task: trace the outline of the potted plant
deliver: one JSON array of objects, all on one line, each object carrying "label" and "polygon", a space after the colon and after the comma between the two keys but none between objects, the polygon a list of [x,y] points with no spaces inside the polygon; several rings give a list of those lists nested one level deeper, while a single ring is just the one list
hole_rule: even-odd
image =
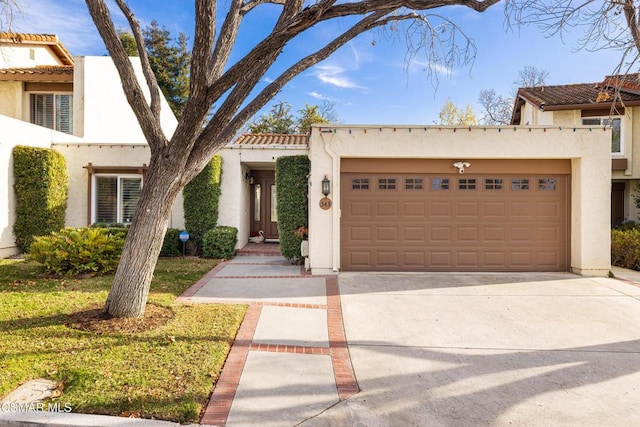
[{"label": "potted plant", "polygon": [[309,255],[308,234],[308,230],[307,226],[302,226],[298,227],[294,232],[294,234],[298,237],[302,239],[301,246],[301,256],[304,257],[308,257]]}]

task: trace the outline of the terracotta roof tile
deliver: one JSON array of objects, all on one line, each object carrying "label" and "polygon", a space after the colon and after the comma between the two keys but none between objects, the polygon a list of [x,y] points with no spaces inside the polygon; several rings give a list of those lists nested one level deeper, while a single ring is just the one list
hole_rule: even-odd
[{"label": "terracotta roof tile", "polygon": [[0,74],[38,74],[42,75],[47,74],[73,74],[74,68],[73,66],[68,66],[46,66],[28,67],[0,68]]},{"label": "terracotta roof tile", "polygon": [[231,144],[233,145],[269,146],[272,145],[287,145],[306,146],[308,142],[308,136],[301,134],[244,134]]}]

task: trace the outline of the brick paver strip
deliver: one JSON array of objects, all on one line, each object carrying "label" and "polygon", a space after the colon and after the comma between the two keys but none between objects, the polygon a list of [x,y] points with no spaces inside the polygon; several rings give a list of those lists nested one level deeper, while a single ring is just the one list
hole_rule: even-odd
[{"label": "brick paver strip", "polygon": [[[231,407],[249,351],[261,351],[287,353],[321,355],[330,355],[337,389],[340,400],[344,400],[359,392],[348,349],[344,329],[337,276],[325,276],[327,305],[311,304],[271,303],[262,303],[250,302],[247,312],[236,337],[201,421],[201,424],[225,426]],[[252,342],[261,312],[263,306],[269,305],[318,309],[327,309],[328,332],[330,348],[257,343]],[[221,263],[182,295],[186,301],[219,271],[224,263]],[[196,288],[191,294],[192,288]],[[196,286],[203,281],[199,287]]]},{"label": "brick paver strip", "polygon": [[257,325],[262,308],[260,305],[250,305],[247,310],[245,317],[239,329],[219,378],[213,392],[204,414],[201,420],[201,424],[220,425],[225,425],[230,411],[232,402],[236,392]]},{"label": "brick paver strip", "polygon": [[349,355],[344,329],[337,276],[326,276],[326,281],[328,313],[327,317],[328,321],[328,332],[329,336],[330,350],[336,383],[340,400],[344,400],[358,392],[359,390]]}]

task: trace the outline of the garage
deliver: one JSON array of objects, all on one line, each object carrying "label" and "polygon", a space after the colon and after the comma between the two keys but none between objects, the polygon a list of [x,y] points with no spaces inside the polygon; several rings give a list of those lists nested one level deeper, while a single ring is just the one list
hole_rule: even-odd
[{"label": "garage", "polygon": [[[571,160],[564,160],[420,159],[341,159],[341,237],[340,258],[342,271],[566,271],[569,267],[570,178],[571,174]],[[454,166],[458,161],[460,168]]]}]

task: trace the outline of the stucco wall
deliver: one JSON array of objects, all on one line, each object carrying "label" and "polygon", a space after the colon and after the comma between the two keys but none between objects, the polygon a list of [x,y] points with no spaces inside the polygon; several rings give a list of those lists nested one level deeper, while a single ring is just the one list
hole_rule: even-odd
[{"label": "stucco wall", "polygon": [[[571,270],[577,273],[591,275],[607,275],[610,268],[609,208],[610,204],[610,131],[594,132],[586,128],[567,129],[534,127],[508,128],[483,127],[467,128],[442,127],[414,128],[398,126],[388,127],[339,126],[327,128],[314,127],[310,140],[311,180],[309,197],[310,209],[310,261],[313,274],[324,274],[340,270],[340,158],[428,158],[472,161],[476,159],[572,159],[571,230]],[[332,181],[331,198],[333,202],[332,209],[324,211],[317,207],[321,198],[320,183],[326,174]]]},{"label": "stucco wall", "polygon": [[[53,148],[61,152],[66,157],[69,176],[69,196],[66,217],[66,225],[73,227],[83,227],[90,224],[92,219],[88,217],[89,202],[88,198],[89,186],[88,170],[84,167],[91,163],[94,167],[117,166],[126,166],[139,167],[149,164],[150,151],[147,145],[141,144],[116,145],[111,144],[54,144]],[[172,214],[167,227],[184,229],[183,200],[181,192],[172,209]]]},{"label": "stucco wall", "polygon": [[15,221],[15,198],[13,188],[14,181],[13,176],[13,161],[12,150],[17,145],[24,145],[38,147],[49,148],[52,142],[64,140],[69,141],[78,141],[78,139],[68,135],[37,126],[15,119],[0,115],[0,206],[2,210],[0,214],[0,257],[6,257],[19,252],[15,244],[13,233],[13,228]]},{"label": "stucco wall", "polygon": [[[111,57],[101,57],[87,56],[75,58],[74,85],[74,133],[93,143],[145,143],[146,141],[135,116],[126,99],[119,76]],[[165,99],[162,96],[161,111],[161,125],[168,138],[172,135],[177,125],[177,121]],[[144,93],[149,98],[141,68],[139,58],[130,58],[135,70]]]},{"label": "stucco wall", "polygon": [[22,82],[10,81],[0,82],[0,115],[7,116],[16,119],[21,119],[22,115]]},{"label": "stucco wall", "polygon": [[235,248],[241,248],[248,243],[249,229],[250,185],[244,178],[246,173],[253,169],[258,170],[274,170],[276,159],[282,156],[299,155],[305,155],[309,153],[306,147],[288,146],[228,146],[219,151],[223,161],[222,165],[223,169],[218,223],[220,225],[236,227],[238,231],[238,242]]},{"label": "stucco wall", "polygon": [[[0,68],[21,67],[33,67],[41,65],[62,65],[61,61],[57,57],[50,48],[44,45],[39,45],[24,43],[18,44],[4,45],[0,46]],[[30,58],[30,49],[34,49],[34,59]]]}]

